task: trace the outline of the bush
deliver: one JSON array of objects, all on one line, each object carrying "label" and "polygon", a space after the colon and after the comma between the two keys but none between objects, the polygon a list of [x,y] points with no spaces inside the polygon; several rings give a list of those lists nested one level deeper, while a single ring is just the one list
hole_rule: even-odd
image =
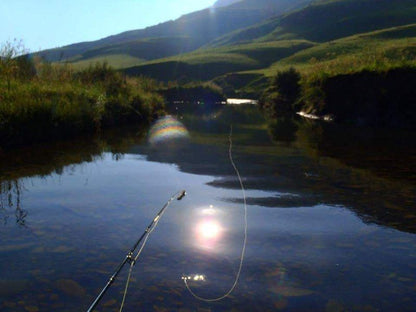
[{"label": "bush", "polygon": [[300,86],[301,74],[292,67],[284,71],[279,71],[273,80],[271,85],[264,93],[260,100],[260,105],[274,116],[285,115],[294,112],[298,107],[298,103],[301,93],[301,84]]},{"label": "bush", "polygon": [[300,84],[301,76],[299,72],[292,67],[287,70],[283,71],[279,71],[274,79],[273,84],[281,99],[288,103],[294,104],[299,97],[301,92],[301,88]]}]

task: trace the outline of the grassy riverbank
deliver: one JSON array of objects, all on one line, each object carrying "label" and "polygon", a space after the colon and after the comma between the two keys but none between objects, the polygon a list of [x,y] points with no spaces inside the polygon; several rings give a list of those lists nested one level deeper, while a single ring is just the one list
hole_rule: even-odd
[{"label": "grassy riverbank", "polygon": [[222,89],[214,83],[211,82],[207,83],[199,82],[198,81],[185,84],[174,83],[170,83],[166,86],[159,89],[158,92],[163,95],[166,100],[170,103],[179,102],[183,102],[197,104],[207,104],[209,105],[221,103],[221,102],[226,100],[223,93]]},{"label": "grassy riverbank", "polygon": [[314,72],[307,75],[292,68],[278,72],[270,87],[264,94],[261,104],[270,114],[278,118],[282,116],[300,111],[304,113],[344,123],[371,126],[380,126],[412,128],[416,123],[416,109],[414,102],[416,95],[416,66],[408,64],[387,67],[384,63],[382,67],[370,68],[364,68],[359,70],[342,73],[331,74],[324,70]]},{"label": "grassy riverbank", "polygon": [[333,115],[336,121],[341,122],[361,125],[405,127],[415,127],[416,117],[416,109],[414,102],[416,95],[416,66],[403,65],[403,66],[370,70],[366,69],[355,72],[330,76],[321,75],[305,79],[302,92],[301,105],[301,111],[317,115]]},{"label": "grassy riverbank", "polygon": [[[414,127],[416,119],[416,109],[413,103],[416,96],[414,86],[416,82],[416,41],[415,36],[416,26],[412,24],[407,26],[399,27],[357,35],[325,43],[297,53],[275,64],[262,73],[272,78],[272,83],[263,96],[263,105],[272,109],[272,114],[277,115],[300,110],[309,114],[320,115],[331,115],[339,122],[377,126],[389,126]],[[298,77],[290,77],[289,68],[293,68]]]},{"label": "grassy riverbank", "polygon": [[0,147],[6,147],[78,136],[108,128],[131,123],[147,123],[163,111],[163,98],[154,91],[150,82],[142,78],[127,79],[104,63],[89,67],[76,73],[69,65],[53,65],[36,61],[23,57],[15,57],[12,52],[9,56],[0,58]]}]

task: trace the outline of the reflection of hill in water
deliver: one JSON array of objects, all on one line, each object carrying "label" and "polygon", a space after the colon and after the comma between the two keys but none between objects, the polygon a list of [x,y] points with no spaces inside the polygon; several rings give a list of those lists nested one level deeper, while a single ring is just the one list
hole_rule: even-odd
[{"label": "reflection of hill in water", "polygon": [[[145,136],[143,131],[138,135],[137,130],[129,131],[125,130],[97,138],[74,142],[61,143],[42,148],[21,150],[12,154],[1,163],[2,184],[24,177],[62,172],[67,166],[93,161],[101,156],[103,152],[111,152],[116,159],[125,153],[145,155],[149,161],[176,164],[181,171],[194,174],[214,176],[211,186],[238,190],[239,186],[228,157],[230,124],[233,124],[233,155],[248,190],[264,190],[276,193],[276,197],[248,198],[248,204],[274,208],[312,207],[320,204],[344,206],[353,211],[366,222],[372,222],[405,231],[416,232],[414,206],[416,190],[413,182],[415,162],[411,146],[406,153],[405,141],[396,142],[392,136],[389,145],[372,144],[372,140],[360,139],[350,132],[337,131],[330,127],[296,121],[291,133],[281,134],[278,129],[267,129],[262,118],[253,107],[223,107],[206,111],[201,115],[188,114],[180,107],[175,113],[190,131],[191,139],[187,142],[172,142],[166,145],[154,146],[143,144]],[[226,198],[225,201],[242,202],[237,198]],[[7,198],[7,188],[3,192],[3,199]],[[279,139],[275,142],[266,132]],[[380,149],[382,156],[377,156]]]},{"label": "reflection of hill in water", "polygon": [[[287,194],[265,198],[248,198],[248,204],[269,207],[311,207],[319,204],[342,205],[354,211],[365,221],[393,227],[405,231],[416,232],[414,211],[415,187],[413,183],[415,157],[409,151],[413,149],[404,143],[409,143],[400,134],[401,140],[396,142],[394,134],[389,134],[389,140],[382,141],[383,133],[373,131],[360,134],[360,130],[348,129],[301,121],[294,121],[295,127],[284,127],[277,143],[272,145],[257,117],[251,118],[256,121],[253,126],[244,116],[256,116],[248,110],[242,117],[243,122],[236,123],[236,116],[229,111],[221,114],[215,114],[205,120],[184,120],[194,138],[193,143],[183,146],[177,151],[146,150],[140,149],[135,152],[146,154],[149,160],[177,164],[181,171],[197,174],[219,176],[210,185],[217,187],[238,189],[239,185],[228,158],[228,133],[230,125],[234,121],[234,157],[241,173],[245,179],[244,183],[247,189],[278,191]],[[208,131],[211,127],[216,129],[215,139],[202,133]],[[227,199],[228,200],[241,203],[241,199]],[[288,128],[296,132],[287,133]]]}]

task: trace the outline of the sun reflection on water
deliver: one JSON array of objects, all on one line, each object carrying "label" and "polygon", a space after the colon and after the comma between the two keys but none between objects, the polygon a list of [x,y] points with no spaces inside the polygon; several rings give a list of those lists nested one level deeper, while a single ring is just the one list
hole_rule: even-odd
[{"label": "sun reflection on water", "polygon": [[199,239],[204,240],[214,240],[219,238],[221,230],[221,228],[218,222],[214,220],[205,220],[197,224],[197,234]]},{"label": "sun reflection on water", "polygon": [[194,243],[197,248],[205,250],[213,250],[219,247],[220,241],[223,235],[224,229],[221,223],[218,218],[219,213],[217,209],[212,206],[208,208],[201,209],[198,218],[194,223],[193,231],[195,240]]}]

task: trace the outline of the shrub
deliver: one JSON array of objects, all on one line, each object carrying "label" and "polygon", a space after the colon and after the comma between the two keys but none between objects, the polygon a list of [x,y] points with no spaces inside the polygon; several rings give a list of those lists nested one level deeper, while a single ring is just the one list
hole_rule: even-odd
[{"label": "shrub", "polygon": [[294,112],[298,107],[298,103],[301,93],[301,84],[300,86],[301,74],[291,67],[287,70],[279,71],[273,80],[270,87],[264,93],[260,100],[260,106],[267,110],[274,116],[285,115]]},{"label": "shrub", "polygon": [[300,74],[295,68],[291,67],[287,70],[283,71],[279,71],[273,81],[273,85],[283,101],[294,104],[300,95],[301,89],[300,82],[301,78]]}]

